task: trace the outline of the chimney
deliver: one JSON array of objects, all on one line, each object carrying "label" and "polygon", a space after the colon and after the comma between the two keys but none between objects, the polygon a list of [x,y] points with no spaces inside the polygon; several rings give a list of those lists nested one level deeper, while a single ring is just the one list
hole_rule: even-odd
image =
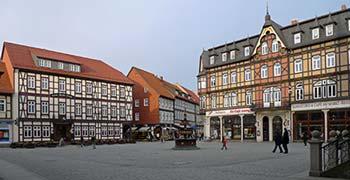
[{"label": "chimney", "polygon": [[160,76],[160,80],[163,81],[163,76]]},{"label": "chimney", "polygon": [[291,25],[296,25],[298,22],[298,20],[296,19],[292,19],[291,21]]},{"label": "chimney", "polygon": [[347,8],[346,4],[342,4],[341,7],[342,12],[343,11],[347,10]]}]

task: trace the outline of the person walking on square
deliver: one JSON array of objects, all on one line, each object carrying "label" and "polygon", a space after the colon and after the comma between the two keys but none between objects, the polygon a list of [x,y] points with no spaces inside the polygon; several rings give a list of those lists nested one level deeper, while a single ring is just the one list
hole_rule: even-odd
[{"label": "person walking on square", "polygon": [[305,146],[307,146],[307,142],[308,138],[306,130],[303,134],[303,141]]},{"label": "person walking on square", "polygon": [[222,142],[222,146],[221,150],[225,150],[223,149],[227,150],[227,141],[225,137],[223,137]]},{"label": "person walking on square", "polygon": [[281,148],[282,141],[282,137],[280,133],[279,132],[275,132],[274,140],[275,142],[275,146],[272,152],[275,153],[275,152],[277,148],[278,147],[280,151],[280,153],[283,153],[282,146]]},{"label": "person walking on square", "polygon": [[81,148],[82,147],[84,147],[84,141],[83,136],[81,136],[80,141]]},{"label": "person walking on square", "polygon": [[96,149],[96,137],[94,136],[91,138],[92,142],[93,149]]},{"label": "person walking on square", "polygon": [[282,144],[284,149],[284,153],[287,154],[288,152],[288,146],[287,146],[289,143],[289,136],[288,131],[285,127],[284,129],[284,133],[282,139]]}]

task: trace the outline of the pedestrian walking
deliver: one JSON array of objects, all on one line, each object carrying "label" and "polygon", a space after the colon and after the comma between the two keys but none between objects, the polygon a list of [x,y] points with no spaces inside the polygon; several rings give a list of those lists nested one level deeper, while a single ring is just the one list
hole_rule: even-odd
[{"label": "pedestrian walking", "polygon": [[303,134],[303,141],[305,146],[307,146],[307,144],[308,136],[306,130]]},{"label": "pedestrian walking", "polygon": [[280,133],[279,132],[275,132],[274,140],[275,142],[275,146],[272,152],[275,153],[275,152],[277,148],[278,147],[280,151],[280,153],[283,153],[282,146],[281,148],[282,141],[282,137]]},{"label": "pedestrian walking", "polygon": [[94,136],[91,138],[92,142],[93,149],[96,149],[96,137]]},{"label": "pedestrian walking", "polygon": [[81,135],[80,142],[81,148],[84,147],[84,139]]},{"label": "pedestrian walking", "polygon": [[282,139],[282,144],[284,149],[284,153],[287,154],[288,152],[288,146],[287,146],[289,143],[289,136],[288,131],[285,127],[284,129],[284,133]]},{"label": "pedestrian walking", "polygon": [[59,147],[62,147],[64,144],[64,138],[62,136],[59,141]]},{"label": "pedestrian walking", "polygon": [[222,146],[221,150],[225,150],[223,149],[227,150],[227,141],[225,137],[223,137],[222,142]]}]

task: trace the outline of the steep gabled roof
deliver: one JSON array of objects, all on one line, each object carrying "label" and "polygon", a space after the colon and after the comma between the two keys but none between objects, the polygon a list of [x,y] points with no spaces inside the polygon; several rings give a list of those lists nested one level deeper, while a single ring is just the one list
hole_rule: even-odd
[{"label": "steep gabled roof", "polygon": [[6,63],[0,62],[0,72],[4,72],[3,73],[0,77],[0,93],[4,93],[9,94],[13,93],[14,91],[13,87],[11,85],[9,75],[6,69],[5,64]]},{"label": "steep gabled roof", "polygon": [[[7,50],[10,61],[14,68],[36,71],[47,73],[51,73],[63,75],[93,79],[118,83],[123,83],[132,85],[134,83],[119,71],[111,66],[100,60],[93,59],[54,51],[32,47],[8,42],[4,42],[3,49]],[[58,61],[62,61],[74,64],[81,64],[81,72],[73,72],[50,68],[45,68],[36,66],[33,58],[39,58],[39,57],[53,60]]]}]

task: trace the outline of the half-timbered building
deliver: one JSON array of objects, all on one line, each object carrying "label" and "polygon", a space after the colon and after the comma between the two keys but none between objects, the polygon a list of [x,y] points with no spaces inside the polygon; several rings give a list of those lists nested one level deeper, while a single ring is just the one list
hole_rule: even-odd
[{"label": "half-timbered building", "polygon": [[118,139],[123,138],[123,126],[130,127],[132,120],[132,89],[133,83],[120,72],[102,61],[38,48],[5,42],[3,48],[1,60],[7,67],[7,72],[12,79],[11,84],[13,84],[14,90],[12,97],[13,109],[13,117],[16,121],[16,125],[13,128],[13,141],[17,142],[58,140],[63,137],[66,141],[85,139],[90,139],[93,135],[98,139]]},{"label": "half-timbered building", "polygon": [[265,17],[265,21],[260,34],[205,50],[200,57],[198,80],[198,90],[200,101],[201,112],[206,114],[205,129],[205,137],[210,138],[221,138],[225,136],[230,139],[245,140],[253,139],[257,141],[272,141],[275,132],[282,132],[282,129],[287,128],[295,140],[300,139],[302,134],[316,129],[322,131],[326,140],[329,130],[342,130],[348,127],[350,115],[349,80],[350,48],[349,44],[350,34],[350,11],[343,5],[341,10],[300,22],[293,20],[291,24],[283,27],[272,20],[268,11]]}]

